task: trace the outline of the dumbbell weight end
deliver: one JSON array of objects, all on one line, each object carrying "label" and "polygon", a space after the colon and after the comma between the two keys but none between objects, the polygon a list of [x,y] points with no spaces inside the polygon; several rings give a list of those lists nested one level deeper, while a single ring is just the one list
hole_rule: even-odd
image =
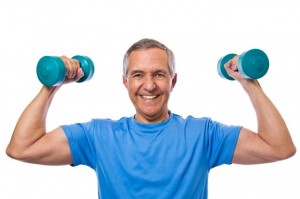
[{"label": "dumbbell weight end", "polygon": [[63,62],[59,57],[53,56],[43,56],[39,61],[37,65],[36,71],[39,81],[44,85],[48,87],[55,86],[59,85],[60,84],[64,81],[66,72],[66,70],[65,66]]},{"label": "dumbbell weight end", "polygon": [[93,62],[90,58],[86,56],[76,55],[77,56],[73,56],[72,59],[75,59],[79,61],[80,65],[80,66],[82,69],[84,73],[84,76],[76,82],[78,82],[79,83],[90,80],[93,76],[94,72],[94,66]]},{"label": "dumbbell weight end", "polygon": [[229,80],[233,80],[235,79],[230,76],[228,74],[225,69],[224,65],[229,61],[235,56],[237,55],[235,54],[229,54],[219,59],[217,66],[218,74],[223,78]]},{"label": "dumbbell weight end", "polygon": [[245,52],[241,54],[238,60],[238,69],[242,76],[249,79],[258,79],[264,76],[267,72],[269,68],[269,60],[266,54],[266,53],[259,49],[252,49],[250,50]]}]

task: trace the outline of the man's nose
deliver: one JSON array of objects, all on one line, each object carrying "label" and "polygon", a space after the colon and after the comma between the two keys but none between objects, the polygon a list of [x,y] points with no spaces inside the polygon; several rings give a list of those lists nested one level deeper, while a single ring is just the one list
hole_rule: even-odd
[{"label": "man's nose", "polygon": [[152,75],[146,75],[144,78],[144,87],[145,89],[150,91],[151,90],[155,89],[156,88],[156,84],[155,79]]}]

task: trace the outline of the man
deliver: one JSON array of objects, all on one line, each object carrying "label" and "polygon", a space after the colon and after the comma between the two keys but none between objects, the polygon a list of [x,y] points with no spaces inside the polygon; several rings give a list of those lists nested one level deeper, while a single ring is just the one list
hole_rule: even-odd
[{"label": "man", "polygon": [[[257,132],[238,126],[229,126],[213,121],[209,118],[195,118],[191,116],[184,118],[170,111],[168,107],[168,101],[171,93],[176,84],[177,76],[175,71],[174,56],[171,50],[157,41],[150,39],[142,39],[131,46],[123,58],[123,83],[136,110],[136,114],[130,118],[124,117],[118,120],[100,119],[94,119],[89,122],[62,126],[50,132],[46,132],[46,116],[52,100],[56,93],[62,85],[55,87],[43,87],[37,95],[24,111],[16,125],[11,141],[7,148],[7,154],[11,157],[25,162],[50,165],[87,165],[96,171],[99,184],[99,198],[199,198],[203,199],[207,198],[207,188],[208,174],[211,168],[224,164],[255,164],[272,162],[288,158],[295,154],[296,150],[283,118],[259,85],[258,81],[243,78],[237,70],[237,55],[225,65],[227,73],[239,82],[249,97],[256,112],[258,124]],[[62,56],[68,72],[64,84],[76,81],[82,77],[83,73],[77,61]]]}]

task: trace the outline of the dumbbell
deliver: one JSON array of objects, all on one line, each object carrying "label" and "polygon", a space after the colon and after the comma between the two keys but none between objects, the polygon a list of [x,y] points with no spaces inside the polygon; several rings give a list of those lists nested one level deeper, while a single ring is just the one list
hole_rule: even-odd
[{"label": "dumbbell", "polygon": [[[267,72],[269,68],[269,60],[266,54],[266,53],[259,49],[252,49],[243,53],[242,53],[238,59],[238,70],[243,77],[249,79],[258,79],[264,76]],[[223,78],[230,80],[234,80],[234,78],[230,77],[227,73],[225,69],[224,65],[234,57],[237,55],[235,54],[229,54],[219,59],[217,66],[218,74]]]},{"label": "dumbbell", "polygon": [[[65,66],[64,63],[60,57],[54,56],[43,56],[38,62],[36,70],[37,75],[40,82],[44,85],[48,87],[60,85],[65,79],[67,71]],[[82,69],[85,75],[76,82],[83,82],[88,80],[91,79],[94,73],[94,66],[93,62],[90,58],[86,56],[77,55],[71,58],[74,59],[78,60]]]}]

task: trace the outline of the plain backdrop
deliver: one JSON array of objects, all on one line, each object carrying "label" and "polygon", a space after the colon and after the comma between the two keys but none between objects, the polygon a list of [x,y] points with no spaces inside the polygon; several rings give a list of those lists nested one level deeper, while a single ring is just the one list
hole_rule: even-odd
[{"label": "plain backdrop", "polygon": [[[134,110],[122,81],[122,56],[131,44],[142,38],[152,38],[162,42],[175,51],[178,82],[171,96],[169,107],[172,112],[185,116],[190,115],[197,117],[207,116],[224,123],[240,125],[256,130],[256,117],[248,97],[237,82],[225,80],[219,77],[216,66],[219,58],[229,53],[241,53],[253,48],[263,49],[268,55],[270,60],[270,68],[266,76],[259,80],[265,91],[280,111],[285,119],[296,145],[300,147],[300,123],[299,116],[300,108],[299,79],[300,69],[300,0],[273,1],[255,0],[250,1],[240,0],[97,0],[53,0],[49,1],[37,0],[11,0],[0,2],[0,67],[1,71],[0,136],[0,199],[7,199],[83,199],[97,199],[97,181],[95,173],[87,167],[81,166],[74,168],[67,166],[50,167],[24,163],[13,160],[6,156],[5,150],[20,114],[41,88],[35,72],[38,60],[45,55],[59,56],[63,55],[72,56],[77,54],[91,56],[95,65],[95,75],[91,81],[83,83],[66,85],[58,92],[49,111],[47,129],[51,130],[59,125],[88,121],[92,118],[107,118],[118,119],[123,116],[133,116]],[[300,199],[300,154],[296,155],[288,160],[270,164],[248,166],[234,165],[226,165],[211,170],[209,182],[209,198],[252,199],[281,198]]]}]

